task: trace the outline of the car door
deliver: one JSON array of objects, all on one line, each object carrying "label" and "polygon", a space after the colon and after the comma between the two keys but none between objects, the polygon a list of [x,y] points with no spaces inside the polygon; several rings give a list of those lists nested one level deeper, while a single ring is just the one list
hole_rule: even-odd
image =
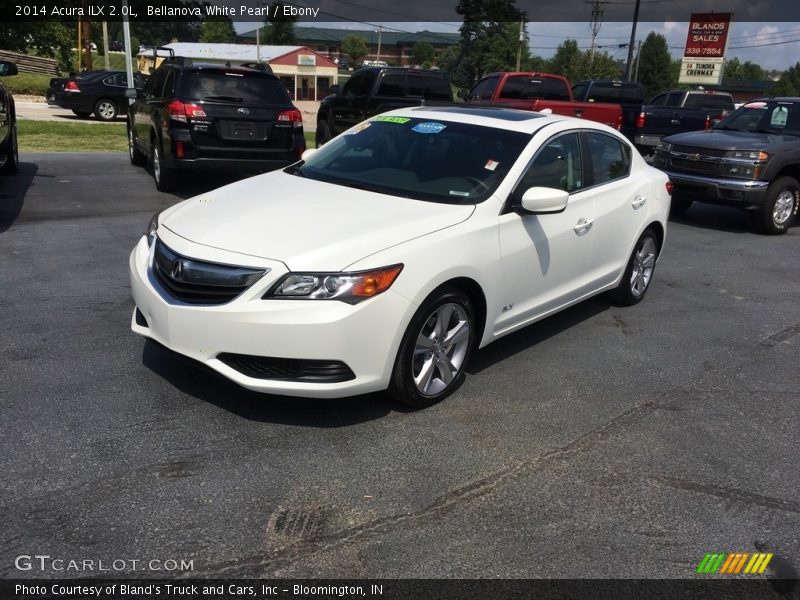
[{"label": "car door", "polygon": [[600,132],[584,131],[582,135],[585,170],[595,205],[594,246],[589,266],[587,279],[597,288],[614,282],[629,258],[629,254],[649,210],[650,183],[648,178],[631,175],[632,150],[629,145],[613,135]]},{"label": "car door", "polygon": [[513,191],[510,200],[512,204],[517,203],[526,189],[537,186],[556,188],[570,193],[566,209],[558,214],[522,214],[507,209],[499,218],[499,238],[501,254],[501,285],[504,292],[504,309],[494,322],[495,334],[531,321],[578,299],[588,291],[586,273],[593,247],[594,235],[593,224],[595,216],[592,192],[585,189],[580,137],[577,130],[560,134],[551,139],[537,152]]}]

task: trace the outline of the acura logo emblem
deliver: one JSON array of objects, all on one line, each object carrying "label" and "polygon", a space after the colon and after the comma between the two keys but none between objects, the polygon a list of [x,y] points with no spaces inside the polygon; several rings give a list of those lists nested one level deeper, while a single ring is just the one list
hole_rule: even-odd
[{"label": "acura logo emblem", "polygon": [[246,115],[250,114],[250,113],[249,109],[245,108],[238,108],[237,112],[240,114]]},{"label": "acura logo emblem", "polygon": [[184,265],[182,260],[178,259],[172,263],[170,271],[170,275],[174,280],[178,280],[182,279],[184,270]]}]

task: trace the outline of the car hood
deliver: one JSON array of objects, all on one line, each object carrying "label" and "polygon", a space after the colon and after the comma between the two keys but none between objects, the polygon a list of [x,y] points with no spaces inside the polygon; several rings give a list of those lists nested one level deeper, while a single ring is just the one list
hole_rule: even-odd
[{"label": "car hood", "polygon": [[797,136],[764,133],[709,129],[700,131],[682,133],[666,137],[663,141],[668,143],[703,148],[713,148],[723,150],[758,150],[784,143],[798,140]]},{"label": "car hood", "polygon": [[192,242],[220,249],[282,262],[292,271],[337,271],[373,253],[464,221],[474,212],[474,205],[453,205],[407,199],[302,178],[279,171],[237,182],[188,200],[167,211],[159,225]]}]

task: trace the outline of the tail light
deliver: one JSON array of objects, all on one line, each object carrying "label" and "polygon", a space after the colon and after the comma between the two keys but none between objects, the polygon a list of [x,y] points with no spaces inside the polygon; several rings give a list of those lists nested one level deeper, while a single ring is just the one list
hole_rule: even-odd
[{"label": "tail light", "polygon": [[76,82],[72,80],[69,80],[64,87],[64,91],[67,92],[80,92],[80,90]]},{"label": "tail light", "polygon": [[712,122],[710,115],[706,115],[704,126],[704,129],[708,129],[711,128]]},{"label": "tail light", "polygon": [[191,103],[185,103],[178,100],[174,100],[166,105],[167,112],[170,118],[183,122],[187,122],[188,118],[192,118],[196,117],[203,118],[207,116],[202,106]]},{"label": "tail light", "polygon": [[646,115],[644,111],[641,111],[637,117],[636,120],[636,128],[643,128],[645,125],[646,119]]},{"label": "tail light", "polygon": [[291,124],[295,127],[302,127],[302,121],[303,121],[301,112],[298,109],[294,108],[293,109],[287,110],[280,112],[277,116],[277,122],[282,123],[287,123]]},{"label": "tail light", "polygon": [[673,192],[673,184],[671,181],[667,181],[666,184],[665,183],[667,193],[671,196]]},{"label": "tail light", "polygon": [[617,115],[616,124],[616,130],[621,131],[623,124],[623,115],[621,112]]},{"label": "tail light", "polygon": [[177,158],[184,158],[184,149],[183,142],[181,141],[177,141],[175,145],[176,145],[176,154]]}]

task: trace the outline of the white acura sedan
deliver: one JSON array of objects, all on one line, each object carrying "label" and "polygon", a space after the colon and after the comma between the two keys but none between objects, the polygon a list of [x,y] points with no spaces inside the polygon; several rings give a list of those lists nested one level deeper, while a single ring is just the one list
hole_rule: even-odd
[{"label": "white acura sedan", "polygon": [[472,351],[595,294],[610,291],[618,303],[635,304],[644,298],[665,240],[671,185],[664,174],[648,166],[625,138],[606,125],[495,107],[406,108],[377,116],[350,129],[290,168],[241,181],[180,203],[155,216],[129,258],[134,308],[132,331],[205,364],[244,387],[268,393],[332,398],[387,389],[400,401],[418,407],[431,405],[453,392],[461,382]]}]

